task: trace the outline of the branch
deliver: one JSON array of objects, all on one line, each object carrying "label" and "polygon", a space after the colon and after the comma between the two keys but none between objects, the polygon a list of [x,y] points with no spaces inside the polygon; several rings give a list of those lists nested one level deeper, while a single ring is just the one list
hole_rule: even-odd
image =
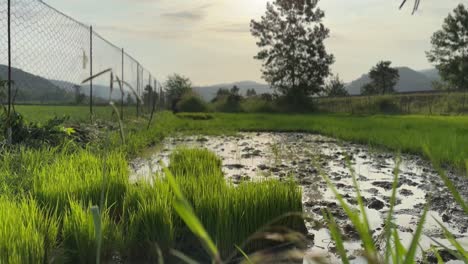
[{"label": "branch", "polygon": [[[414,4],[412,13],[414,14],[417,10],[419,8],[420,2],[422,0],[414,0]],[[408,2],[407,0],[403,0],[403,1],[400,6],[400,9],[404,7],[404,5]]]}]

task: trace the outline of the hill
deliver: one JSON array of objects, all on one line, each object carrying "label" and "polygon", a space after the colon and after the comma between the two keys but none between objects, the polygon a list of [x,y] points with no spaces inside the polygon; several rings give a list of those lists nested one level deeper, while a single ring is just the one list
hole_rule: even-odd
[{"label": "hill", "polygon": [[[400,75],[400,79],[395,88],[396,92],[409,92],[428,91],[433,90],[432,85],[432,81],[438,79],[438,74],[437,70],[427,70],[419,72],[407,67],[397,67]],[[369,74],[364,74],[358,79],[352,82],[347,85],[347,89],[351,95],[356,95],[360,94],[361,87],[370,82]]]},{"label": "hill", "polygon": [[[93,84],[93,98],[99,98],[104,100],[108,100],[109,99],[110,87],[105,85]],[[74,88],[76,84],[70,82],[57,80],[48,80],[58,87],[66,91],[74,94],[75,93]],[[121,94],[120,89],[118,86],[114,86],[114,89],[112,95],[112,100],[117,101],[121,100]],[[90,93],[89,84],[83,84],[81,89],[81,93],[82,93],[88,97],[89,97]],[[125,91],[126,94],[129,91]]]},{"label": "hill", "polygon": [[208,86],[194,87],[194,91],[198,93],[203,99],[207,101],[211,101],[216,95],[217,91],[221,88],[227,89],[231,89],[234,85],[238,86],[242,95],[245,95],[248,89],[254,89],[257,94],[269,93],[273,92],[269,85],[255,82],[251,81],[242,81],[240,82],[229,83],[212,85]]},{"label": "hill", "polygon": [[[12,68],[12,79],[14,80],[13,93],[17,88],[16,101],[18,103],[57,103],[74,102],[74,94],[57,86],[50,81],[44,78],[24,71],[16,68]],[[8,79],[8,67],[5,65],[0,65],[0,78],[4,80]]]}]

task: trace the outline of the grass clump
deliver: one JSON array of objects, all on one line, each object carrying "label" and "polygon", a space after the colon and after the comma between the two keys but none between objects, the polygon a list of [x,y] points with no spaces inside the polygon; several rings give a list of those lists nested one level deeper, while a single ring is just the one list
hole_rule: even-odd
[{"label": "grass clump", "polygon": [[[70,202],[69,209],[65,215],[63,221],[63,226],[62,233],[64,248],[67,258],[67,263],[92,263],[96,262],[98,246],[98,236],[96,233],[95,223],[90,210],[91,206],[83,206],[82,203],[71,200]],[[102,246],[101,250],[98,254],[105,259],[111,259],[113,252],[112,250],[119,242],[118,228],[117,230],[110,219],[108,211],[101,212],[100,222]]]},{"label": "grass clump", "polygon": [[173,209],[172,210],[173,197],[168,184],[160,180],[156,180],[152,185],[142,181],[135,186],[131,186],[128,191],[125,200],[125,214],[124,219],[127,224],[125,228],[126,238],[125,242],[126,254],[132,258],[138,260],[146,260],[154,262],[160,257],[159,249],[165,252],[174,247],[175,241],[175,227]]},{"label": "grass clump", "polygon": [[17,202],[4,197],[0,197],[0,263],[45,263],[51,261],[54,255],[53,253],[58,246],[57,240],[59,227],[59,220],[48,210],[42,210],[33,199],[28,199],[21,200]]},{"label": "grass clump", "polygon": [[34,175],[34,195],[38,201],[47,206],[56,206],[61,210],[68,208],[70,198],[81,202],[84,204],[90,204],[97,205],[101,203],[102,194],[107,202],[115,205],[112,210],[118,213],[122,211],[123,200],[129,183],[127,163],[123,154],[118,152],[111,152],[104,156],[96,155],[86,150],[77,150],[74,154],[64,155],[59,152],[48,154],[55,155],[55,159],[49,164],[33,171]]},{"label": "grass clump", "polygon": [[[225,258],[236,251],[236,245],[240,245],[249,239],[252,234],[272,224],[271,220],[279,218],[283,221],[272,223],[276,225],[284,225],[292,230],[305,232],[303,219],[282,217],[292,212],[302,213],[302,190],[293,182],[282,183],[277,181],[247,182],[235,186],[225,181],[221,168],[221,160],[208,150],[192,149],[178,149],[171,157],[170,171],[174,176],[181,191],[192,206],[195,214],[200,220],[219,250],[221,257]],[[182,252],[203,252],[201,248],[193,248],[196,237],[190,235],[190,231],[182,226],[178,230],[177,235],[189,244],[181,245]],[[255,242],[246,244],[244,250],[248,252],[269,247],[271,244],[259,240]]]}]

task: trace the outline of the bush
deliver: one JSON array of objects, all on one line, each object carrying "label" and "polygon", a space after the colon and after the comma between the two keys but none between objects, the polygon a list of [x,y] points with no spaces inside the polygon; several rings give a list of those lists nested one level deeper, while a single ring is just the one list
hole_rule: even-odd
[{"label": "bush", "polygon": [[182,119],[197,120],[210,120],[214,118],[215,117],[211,114],[201,113],[179,113],[181,114],[177,114],[177,118],[178,117]]},{"label": "bush", "polygon": [[177,110],[180,112],[208,112],[208,108],[207,104],[198,96],[190,93],[185,95],[184,95],[181,100],[177,103]]},{"label": "bush", "polygon": [[380,113],[399,113],[400,111],[399,107],[393,99],[392,97],[379,97],[376,102],[377,111]]},{"label": "bush", "polygon": [[241,106],[244,112],[253,113],[271,113],[278,112],[278,111],[277,107],[273,101],[267,100],[266,99],[259,96],[255,96],[255,97],[248,98],[244,100],[241,102]]},{"label": "bush", "polygon": [[215,110],[219,112],[234,113],[243,112],[243,110],[241,106],[241,102],[242,100],[240,97],[236,96],[228,96],[221,98],[215,102],[213,104]]}]

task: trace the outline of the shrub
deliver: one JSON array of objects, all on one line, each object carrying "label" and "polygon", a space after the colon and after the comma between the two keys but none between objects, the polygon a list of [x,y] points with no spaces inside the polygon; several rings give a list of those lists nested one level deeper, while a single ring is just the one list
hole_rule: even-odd
[{"label": "shrub", "polygon": [[267,100],[259,96],[254,96],[256,97],[251,97],[246,99],[241,102],[241,106],[244,112],[253,113],[269,113],[278,112],[278,110],[274,102],[272,101]]},{"label": "shrub", "polygon": [[208,107],[206,103],[198,96],[192,93],[187,93],[189,94],[184,95],[181,100],[177,103],[177,110],[180,112],[206,112],[208,111]]}]

